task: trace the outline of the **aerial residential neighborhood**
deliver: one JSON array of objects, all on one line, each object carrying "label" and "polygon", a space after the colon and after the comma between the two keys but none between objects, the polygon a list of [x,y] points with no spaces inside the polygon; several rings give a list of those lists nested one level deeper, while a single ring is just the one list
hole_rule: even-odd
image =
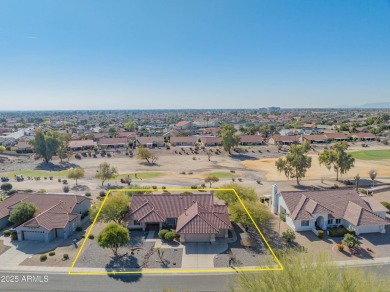
[{"label": "aerial residential neighborhood", "polygon": [[186,1],[74,1],[23,1],[1,0],[0,5],[0,291],[32,291],[243,292],[390,292],[390,34],[389,1],[240,1],[236,0],[218,1],[192,0]]}]

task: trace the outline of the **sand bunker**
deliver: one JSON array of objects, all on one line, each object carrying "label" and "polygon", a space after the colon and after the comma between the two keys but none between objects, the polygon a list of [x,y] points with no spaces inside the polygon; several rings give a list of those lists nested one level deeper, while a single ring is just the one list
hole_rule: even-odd
[{"label": "sand bunker", "polygon": [[[371,169],[375,169],[378,173],[378,178],[390,178],[390,158],[385,160],[355,160],[355,167],[349,171],[349,172],[339,178],[353,178],[357,173],[362,177],[368,177],[368,174]],[[278,172],[275,166],[275,162],[278,158],[265,158],[267,159],[251,160],[243,161],[242,163],[245,167],[258,170],[264,172],[267,180],[284,180],[286,179],[283,173],[281,174]],[[320,166],[318,162],[318,155],[310,155],[312,158],[312,165],[306,174],[306,178],[311,179],[331,178],[335,178],[336,174],[333,170],[329,171],[327,169],[324,165]]]}]

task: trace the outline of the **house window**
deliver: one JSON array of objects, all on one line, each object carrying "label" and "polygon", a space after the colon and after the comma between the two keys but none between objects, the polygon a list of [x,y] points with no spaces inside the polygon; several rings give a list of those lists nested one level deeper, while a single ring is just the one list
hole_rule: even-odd
[{"label": "house window", "polygon": [[338,224],[341,224],[341,219],[337,219],[335,220],[336,222],[334,223]]},{"label": "house window", "polygon": [[309,226],[309,221],[308,220],[305,220],[301,221],[301,226]]},{"label": "house window", "polygon": [[167,218],[166,223],[168,225],[176,225],[176,218]]},{"label": "house window", "polygon": [[330,225],[333,223],[333,219],[328,219],[327,223],[328,222],[327,224]]},{"label": "house window", "polygon": [[134,220],[133,223],[133,225],[141,225],[139,224],[141,223],[136,220]]}]

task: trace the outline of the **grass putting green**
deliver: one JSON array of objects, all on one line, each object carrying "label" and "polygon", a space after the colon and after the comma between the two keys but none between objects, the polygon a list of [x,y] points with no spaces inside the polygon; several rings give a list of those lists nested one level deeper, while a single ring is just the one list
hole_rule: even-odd
[{"label": "grass putting green", "polygon": [[15,175],[21,175],[24,177],[52,177],[59,177],[63,178],[67,177],[69,170],[57,171],[51,171],[31,170],[21,170],[19,171],[14,171],[10,172],[0,173],[0,176],[2,176],[10,178],[14,178]]},{"label": "grass putting green", "polygon": [[377,160],[390,159],[390,150],[363,150],[359,151],[351,152],[352,156],[356,159],[363,160]]},{"label": "grass putting green", "polygon": [[233,174],[229,172],[214,172],[210,173],[206,176],[214,176],[220,179],[228,178],[232,178],[233,176]]},{"label": "grass putting green", "polygon": [[[165,173],[157,172],[141,172],[137,173],[118,174],[113,180],[118,180],[122,178],[127,178],[128,176],[132,179],[150,179],[157,178],[165,175],[163,174]],[[134,176],[137,175],[137,177]]]}]

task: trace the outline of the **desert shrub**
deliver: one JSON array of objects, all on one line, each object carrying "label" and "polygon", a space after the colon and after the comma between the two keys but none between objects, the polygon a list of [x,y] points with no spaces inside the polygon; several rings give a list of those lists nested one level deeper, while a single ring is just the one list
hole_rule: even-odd
[{"label": "desert shrub", "polygon": [[280,216],[280,219],[284,222],[286,222],[286,215],[284,213],[280,213],[279,218]]},{"label": "desert shrub", "polygon": [[337,244],[337,247],[340,252],[344,250],[344,245],[342,244]]},{"label": "desert shrub", "polygon": [[166,233],[164,237],[165,239],[169,241],[173,241],[173,240],[176,236],[176,231],[170,231]]},{"label": "desert shrub", "polygon": [[162,189],[165,190],[166,188],[166,186],[162,186]]},{"label": "desert shrub", "polygon": [[26,193],[31,193],[34,191],[30,189],[27,189],[23,191]]},{"label": "desert shrub", "polygon": [[324,231],[322,230],[318,230],[317,233],[318,238],[323,238],[324,234]]},{"label": "desert shrub", "polygon": [[156,190],[157,188],[157,186],[153,185],[152,188]]},{"label": "desert shrub", "polygon": [[197,186],[195,185],[191,185],[191,189],[197,189]]},{"label": "desert shrub", "polygon": [[46,191],[45,189],[41,189],[36,192],[42,194],[47,192]]},{"label": "desert shrub", "polygon": [[17,193],[17,190],[11,190],[7,192],[7,196],[8,194],[9,196],[14,194]]},{"label": "desert shrub", "polygon": [[3,236],[7,236],[7,237],[11,235],[11,231],[9,230],[4,230],[3,234],[5,235]]},{"label": "desert shrub", "polygon": [[158,237],[161,239],[165,239],[166,232],[167,233],[170,231],[166,229],[163,229],[158,232]]},{"label": "desert shrub", "polygon": [[68,254],[64,254],[63,257],[64,260],[68,260],[69,259],[69,255]]},{"label": "desert shrub", "polygon": [[45,254],[40,256],[40,261],[46,261],[47,259],[47,255]]},{"label": "desert shrub", "polygon": [[6,151],[11,151],[11,146],[6,146]]},{"label": "desert shrub", "polygon": [[104,191],[100,191],[99,194],[100,197],[105,197],[106,196],[106,192]]},{"label": "desert shrub", "polygon": [[63,192],[66,193],[68,193],[70,189],[69,190],[69,186],[64,186],[63,188]]},{"label": "desert shrub", "polygon": [[89,234],[88,238],[90,239],[94,239],[94,235],[93,234]]},{"label": "desert shrub", "polygon": [[293,230],[289,229],[288,230],[282,233],[282,238],[287,242],[292,242],[295,238],[295,234]]},{"label": "desert shrub", "polygon": [[63,184],[67,184],[68,183],[67,180],[62,180]]},{"label": "desert shrub", "polygon": [[91,193],[90,192],[86,192],[85,195],[85,196],[90,197],[91,195]]},{"label": "desert shrub", "polygon": [[55,251],[50,251],[49,254],[49,256],[54,256],[55,255]]},{"label": "desert shrub", "polygon": [[79,154],[75,154],[75,159],[81,159],[81,155]]},{"label": "desert shrub", "polygon": [[82,228],[83,227],[80,226],[76,227],[76,231],[80,232],[81,230],[82,232]]},{"label": "desert shrub", "polygon": [[11,235],[11,240],[18,240],[17,232],[12,232]]}]

